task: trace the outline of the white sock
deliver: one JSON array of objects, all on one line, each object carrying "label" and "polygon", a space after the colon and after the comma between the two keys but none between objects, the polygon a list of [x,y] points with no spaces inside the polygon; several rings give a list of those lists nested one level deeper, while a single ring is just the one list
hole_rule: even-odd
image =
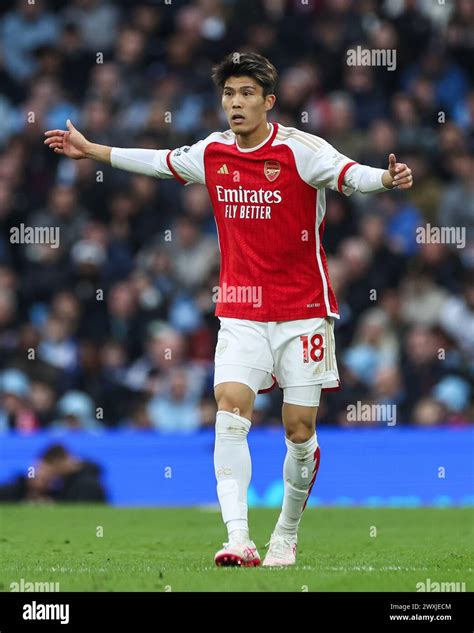
[{"label": "white sock", "polygon": [[217,492],[224,522],[227,528],[230,540],[243,540],[248,539],[248,518],[247,491],[251,477],[251,460],[247,440],[247,435],[251,425],[249,420],[235,414],[225,411],[218,411],[216,418],[216,433],[214,457],[214,464],[217,483]]},{"label": "white sock", "polygon": [[281,534],[295,536],[305,507],[315,480],[319,466],[320,453],[316,434],[305,443],[294,443],[285,437],[287,452],[283,468],[284,488],[284,497],[282,510],[277,523],[275,531]]}]

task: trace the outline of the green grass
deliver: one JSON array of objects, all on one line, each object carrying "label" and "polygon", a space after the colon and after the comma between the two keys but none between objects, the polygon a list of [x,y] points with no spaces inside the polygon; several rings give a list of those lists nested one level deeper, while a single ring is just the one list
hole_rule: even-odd
[{"label": "green grass", "polygon": [[[433,581],[465,582],[467,591],[474,589],[472,569],[473,512],[470,508],[430,509],[306,508],[300,531],[297,567],[282,569],[254,568],[216,568],[213,563],[213,555],[226,538],[219,512],[199,509],[134,509],[99,506],[5,506],[0,506],[0,590],[9,591],[11,582],[59,582],[61,591],[379,591],[416,591],[416,582]],[[251,533],[262,557],[279,510],[251,509],[250,514]],[[378,529],[375,537],[370,536],[371,525]],[[103,528],[103,537],[97,536],[99,526]]]}]

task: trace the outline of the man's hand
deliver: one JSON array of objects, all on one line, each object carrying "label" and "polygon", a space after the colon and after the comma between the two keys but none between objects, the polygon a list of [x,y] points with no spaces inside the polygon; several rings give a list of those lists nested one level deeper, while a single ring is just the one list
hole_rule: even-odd
[{"label": "man's hand", "polygon": [[67,123],[68,131],[60,130],[50,130],[45,132],[46,137],[44,144],[48,145],[55,153],[63,155],[76,160],[82,159],[88,157],[87,151],[90,144],[87,140],[74,126],[68,118]]},{"label": "man's hand", "polygon": [[45,132],[46,137],[44,144],[48,145],[55,153],[63,155],[76,160],[89,158],[109,164],[111,164],[110,160],[111,154],[111,147],[93,143],[87,140],[74,126],[68,118],[67,123],[68,131],[60,130],[50,130]]},{"label": "man's hand", "polygon": [[389,161],[388,170],[385,171],[382,178],[382,182],[385,187],[390,189],[394,188],[405,189],[411,188],[413,184],[413,179],[411,169],[409,169],[407,165],[403,163],[397,163],[395,155],[392,152],[389,156]]}]

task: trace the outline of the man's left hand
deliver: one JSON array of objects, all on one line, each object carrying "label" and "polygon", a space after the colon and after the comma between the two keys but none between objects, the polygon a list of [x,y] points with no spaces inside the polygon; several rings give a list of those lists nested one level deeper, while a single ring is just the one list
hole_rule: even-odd
[{"label": "man's left hand", "polygon": [[411,169],[405,164],[396,162],[396,157],[392,152],[389,156],[389,163],[388,168],[385,172],[382,179],[383,185],[388,188],[393,189],[391,188],[407,189],[411,188],[413,184],[413,179]]}]

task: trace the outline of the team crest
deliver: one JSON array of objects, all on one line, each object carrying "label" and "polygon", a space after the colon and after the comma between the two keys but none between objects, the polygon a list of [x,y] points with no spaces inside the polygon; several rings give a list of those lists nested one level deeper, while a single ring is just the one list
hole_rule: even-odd
[{"label": "team crest", "polygon": [[266,178],[271,182],[276,180],[280,174],[281,170],[281,166],[278,161],[268,160],[270,161],[265,161],[264,166],[264,173]]}]

